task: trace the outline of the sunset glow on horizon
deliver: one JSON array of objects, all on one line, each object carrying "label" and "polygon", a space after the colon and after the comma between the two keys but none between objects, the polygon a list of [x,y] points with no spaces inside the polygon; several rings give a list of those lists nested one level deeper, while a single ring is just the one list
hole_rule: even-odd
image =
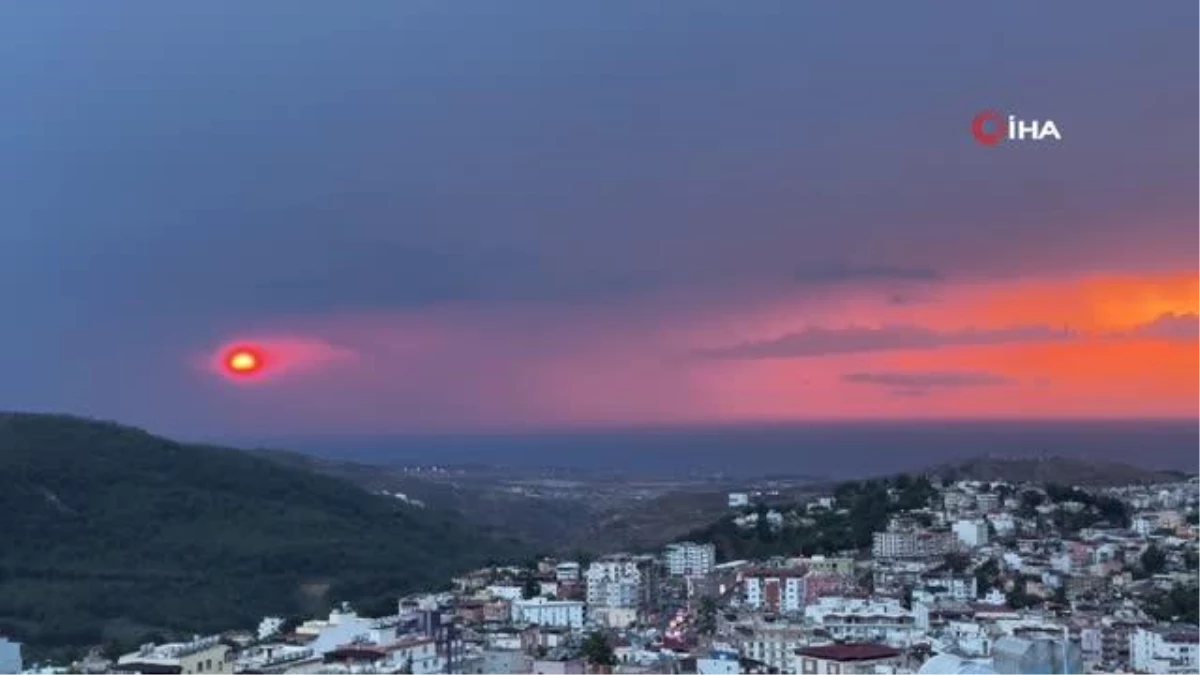
[{"label": "sunset glow on horizon", "polygon": [[[708,311],[666,298],[640,310],[637,322],[620,321],[629,311],[611,307],[573,313],[564,321],[555,310],[530,311],[518,330],[483,312],[333,314],[280,321],[295,333],[266,341],[302,340],[330,346],[291,354],[282,360],[308,367],[280,379],[267,395],[245,402],[317,425],[346,423],[355,428],[386,432],[417,428],[476,428],[602,426],[856,419],[1123,418],[1195,418],[1200,361],[1197,276],[1172,274],[1007,282],[925,284],[921,303],[897,305],[876,287],[783,292],[777,300],[741,303],[745,310]],[[395,412],[415,405],[431,412],[397,421]],[[396,404],[343,407],[335,401],[390,401]],[[324,358],[333,349],[352,356],[355,364]]]}]

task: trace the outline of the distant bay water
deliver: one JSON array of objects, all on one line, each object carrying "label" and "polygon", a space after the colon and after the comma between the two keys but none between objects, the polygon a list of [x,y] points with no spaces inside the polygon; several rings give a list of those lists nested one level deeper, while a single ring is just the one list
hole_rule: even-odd
[{"label": "distant bay water", "polygon": [[296,438],[255,439],[254,445],[299,451],[325,458],[384,465],[480,464],[521,469],[554,468],[624,473],[653,477],[724,475],[730,476],[799,475],[832,478],[847,478],[905,471],[976,457],[1021,458],[1058,456],[1078,459],[1119,462],[1143,468],[1200,472],[1200,427],[1196,421],[1070,421],[988,422],[835,423],[776,426],[735,426],[502,434],[453,434],[370,437]]}]

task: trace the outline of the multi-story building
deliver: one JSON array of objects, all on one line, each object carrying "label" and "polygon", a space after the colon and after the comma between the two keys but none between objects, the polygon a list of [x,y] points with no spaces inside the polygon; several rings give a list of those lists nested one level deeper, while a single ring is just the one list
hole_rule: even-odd
[{"label": "multi-story building", "polygon": [[970,548],[975,548],[986,545],[989,539],[987,522],[983,520],[977,520],[973,519],[969,520],[957,520],[951,528],[958,541],[963,545]]},{"label": "multi-story building", "polygon": [[1133,671],[1141,673],[1195,673],[1200,667],[1200,635],[1194,625],[1168,628],[1139,628],[1130,636],[1129,651],[1130,655],[1129,664]]},{"label": "multi-story building", "polygon": [[777,612],[798,612],[803,610],[806,595],[805,582],[806,570],[793,568],[780,569],[753,569],[742,574],[744,600],[747,605],[754,608]]},{"label": "multi-story building", "polygon": [[953,548],[948,533],[944,532],[917,530],[890,530],[874,533],[872,553],[874,557],[879,559],[912,558],[942,555]]},{"label": "multi-story building", "polygon": [[997,535],[1002,536],[1006,536],[1015,532],[1016,528],[1016,521],[1011,513],[1006,511],[997,513],[988,513],[987,520],[995,530]]},{"label": "multi-story building", "polygon": [[511,602],[511,617],[513,622],[519,625],[527,625],[552,626],[578,629],[583,627],[584,621],[584,603],[577,601],[554,601],[543,597],[524,600],[519,600]]},{"label": "multi-story building", "polygon": [[[926,601],[935,601],[944,600],[962,602],[974,602],[977,597],[977,580],[973,574],[952,574],[944,573],[934,576],[923,577],[920,589],[922,598]],[[918,595],[914,593],[914,599]]]},{"label": "multi-story building", "polygon": [[473,672],[501,674],[516,673],[533,673],[533,659],[524,652],[517,650],[507,650],[485,649],[475,657],[479,661],[474,669],[469,669],[468,662],[463,662],[457,665],[468,667],[457,672]]},{"label": "multi-story building", "polygon": [[821,646],[807,647],[798,650],[799,669],[795,672],[805,675],[821,675],[832,674],[845,675],[868,674],[879,672],[891,672],[902,663],[902,654],[900,650],[882,644],[834,644]]},{"label": "multi-story building", "polygon": [[1000,507],[1001,503],[999,494],[992,492],[981,492],[976,495],[976,507],[980,512],[987,513],[998,511]]},{"label": "multi-story building", "polygon": [[233,663],[229,660],[230,647],[220,641],[219,635],[195,639],[189,642],[171,643],[161,645],[145,644],[138,650],[118,657],[116,669],[121,672],[176,672],[188,674],[229,672]]},{"label": "multi-story building", "polygon": [[576,582],[580,580],[581,568],[579,562],[569,561],[565,561],[557,564],[555,568],[555,579],[559,582]]},{"label": "multi-story building", "polygon": [[952,489],[945,492],[943,496],[943,506],[945,511],[952,513],[969,508],[973,503],[972,497],[957,490]]},{"label": "multi-story building", "polygon": [[651,604],[656,600],[658,580],[657,565],[652,557],[609,556],[589,564],[585,577],[587,586],[586,600],[589,607],[623,608],[637,608]]},{"label": "multi-story building", "polygon": [[1034,633],[1019,637],[1012,635],[1005,635],[995,640],[991,652],[995,673],[1083,673],[1081,651],[1078,645],[1066,639],[1066,635],[1040,634]]},{"label": "multi-story building", "polygon": [[788,562],[793,565],[801,566],[814,573],[821,574],[831,574],[847,576],[854,574],[854,562],[853,558],[831,557],[816,555],[806,558],[793,558]]},{"label": "multi-story building", "polygon": [[825,597],[804,609],[805,618],[808,623],[823,629],[834,639],[856,642],[875,641],[901,646],[908,646],[917,632],[916,621],[913,612],[904,608],[897,598],[871,598]]},{"label": "multi-story building", "polygon": [[705,576],[711,572],[715,565],[716,555],[715,545],[710,543],[700,544],[689,542],[669,544],[665,552],[665,560],[667,572],[670,576],[696,577]]},{"label": "multi-story building", "polygon": [[761,623],[739,626],[737,633],[738,637],[737,646],[741,656],[761,662],[781,673],[797,673],[795,651],[807,643],[807,635],[803,627],[785,622]]}]

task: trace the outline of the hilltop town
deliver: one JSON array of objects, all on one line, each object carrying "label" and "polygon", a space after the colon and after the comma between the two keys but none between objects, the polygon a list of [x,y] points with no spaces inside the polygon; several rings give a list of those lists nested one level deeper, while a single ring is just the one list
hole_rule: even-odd
[{"label": "hilltop town", "polygon": [[[489,566],[455,577],[451,586],[398,598],[394,614],[364,617],[348,604],[314,617],[265,617],[258,626],[230,626],[227,631],[186,641],[148,644],[125,654],[96,649],[80,663],[29,665],[38,672],[141,673],[691,673],[706,675],[749,673],[1104,672],[1183,673],[1200,669],[1197,609],[1197,480],[1106,488],[901,476],[839,484],[833,492],[789,507],[769,506],[754,492],[730,492],[726,518],[658,551],[620,553],[574,560],[544,557],[523,565]],[[0,672],[20,671],[19,645],[0,641]]]}]

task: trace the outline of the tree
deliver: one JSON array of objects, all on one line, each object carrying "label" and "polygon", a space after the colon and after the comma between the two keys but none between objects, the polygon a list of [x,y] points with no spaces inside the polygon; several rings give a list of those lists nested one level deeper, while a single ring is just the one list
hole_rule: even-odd
[{"label": "tree", "polygon": [[1069,599],[1066,584],[1062,583],[1055,589],[1054,596],[1054,602],[1060,605],[1069,605]]},{"label": "tree", "polygon": [[1165,569],[1167,561],[1166,554],[1161,551],[1156,545],[1151,544],[1142,553],[1140,559],[1140,565],[1145,574],[1149,576],[1160,573]]},{"label": "tree", "polygon": [[905,585],[903,588],[903,594],[901,599],[901,603],[904,609],[911,610],[913,601],[913,589],[912,585]]},{"label": "tree", "polygon": [[537,578],[533,574],[529,574],[525,577],[522,589],[522,598],[527,600],[541,595],[541,587]]},{"label": "tree", "polygon": [[715,599],[705,596],[700,601],[697,616],[697,629],[700,633],[708,635],[715,633],[716,629],[716,623],[717,605]]},{"label": "tree", "polygon": [[857,580],[857,586],[868,594],[873,594],[875,585],[874,580],[874,572],[868,569],[859,574]]},{"label": "tree", "polygon": [[1183,622],[1193,624],[1200,622],[1200,594],[1198,594],[1196,585],[1190,585],[1175,584],[1169,592],[1158,595],[1148,606],[1148,612],[1157,619],[1161,621]]},{"label": "tree", "polygon": [[944,555],[943,564],[946,570],[954,574],[961,574],[966,571],[970,564],[970,558],[967,554],[960,552],[949,552]]},{"label": "tree", "polygon": [[767,516],[769,512],[765,503],[759,502],[756,508],[756,529],[757,535],[761,540],[766,541],[771,540],[772,531]]},{"label": "tree", "polygon": [[1017,511],[1018,516],[1028,519],[1034,517],[1037,513],[1036,509],[1044,502],[1045,498],[1041,493],[1031,490],[1026,490],[1021,493],[1020,500],[1020,504]]},{"label": "tree", "polygon": [[612,646],[604,634],[592,631],[584,641],[580,652],[588,662],[597,665],[614,666],[618,663]]},{"label": "tree", "polygon": [[998,587],[999,583],[1000,572],[999,565],[995,558],[990,558],[978,566],[975,571],[975,576],[977,587],[977,592],[982,595],[986,594],[990,590]]},{"label": "tree", "polygon": [[1006,601],[1009,606],[1014,609],[1021,609],[1027,607],[1035,603],[1033,597],[1028,594],[1026,586],[1026,580],[1019,577],[1006,595]]}]

